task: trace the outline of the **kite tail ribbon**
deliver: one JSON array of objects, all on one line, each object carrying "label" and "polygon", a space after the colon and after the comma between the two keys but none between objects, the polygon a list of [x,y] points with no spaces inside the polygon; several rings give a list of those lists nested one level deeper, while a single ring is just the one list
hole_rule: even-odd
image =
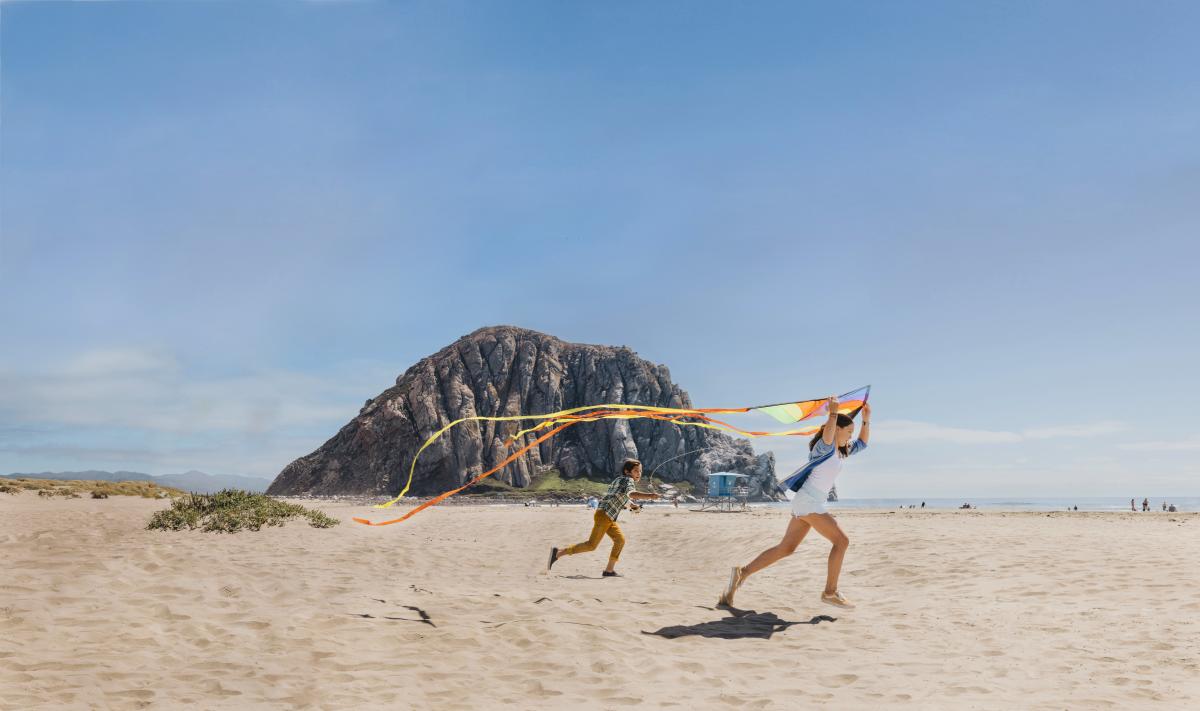
[{"label": "kite tail ribbon", "polygon": [[421,511],[442,501],[460,492],[487,477],[499,471],[522,456],[524,453],[577,422],[569,422],[550,431],[520,449],[516,451],[494,468],[479,475],[462,486],[439,495],[423,503],[396,519],[378,522],[374,522],[360,518],[352,518],[356,522],[371,526],[384,526],[401,522]]},{"label": "kite tail ribbon", "polygon": [[[741,413],[757,410],[787,424],[826,414],[824,399],[816,399],[756,407],[726,408],[677,408],[613,403],[609,404],[583,406],[540,415],[471,416],[453,420],[433,433],[420,447],[413,458],[405,485],[397,496],[375,508],[389,508],[399,502],[408,492],[414,479],[417,462],[422,453],[450,429],[465,422],[496,422],[539,421],[536,425],[518,431],[506,439],[511,448],[521,439],[553,428],[514,452],[496,466],[457,488],[426,501],[399,518],[376,523],[360,517],[352,520],[366,525],[379,526],[397,523],[466,489],[515,461],[526,452],[574,424],[610,419],[654,419],[679,425],[721,430],[752,437],[809,435],[819,431],[820,427],[809,427],[781,432],[769,432],[745,430],[706,415]],[[840,396],[839,412],[849,412],[852,418],[868,399],[870,385]]]}]

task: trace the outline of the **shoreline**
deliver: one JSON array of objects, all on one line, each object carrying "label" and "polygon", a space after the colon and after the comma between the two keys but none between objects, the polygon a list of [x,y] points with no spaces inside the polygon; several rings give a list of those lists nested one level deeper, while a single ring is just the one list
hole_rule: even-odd
[{"label": "shoreline", "polygon": [[[947,505],[929,505],[922,509],[918,503],[911,509],[909,505],[877,506],[858,505],[853,499],[826,503],[829,513],[840,515],[862,512],[920,513],[925,512],[950,513],[1074,513],[1139,514],[1183,515],[1200,513],[1200,506],[1172,512],[1153,508],[1149,511],[1134,511],[1112,507],[1081,507],[1077,510],[1068,510],[1065,506],[1052,508],[1047,505],[1015,503],[1011,505],[985,503],[968,509]],[[450,507],[457,508],[507,506],[525,508],[585,508],[587,502],[577,497],[558,499],[528,497],[518,498],[483,495],[460,496],[445,500],[432,508]],[[275,496],[274,498],[301,503],[324,503],[370,507],[387,502],[388,497],[342,496]],[[690,511],[699,507],[700,501],[681,502],[677,508],[669,502],[643,502],[645,511],[656,510]],[[391,507],[379,510],[402,511],[426,502],[435,497],[406,497]],[[782,501],[750,501],[746,507],[751,510],[765,510],[776,511],[787,507],[789,503]],[[1200,497],[1176,497],[1190,502]]]}]

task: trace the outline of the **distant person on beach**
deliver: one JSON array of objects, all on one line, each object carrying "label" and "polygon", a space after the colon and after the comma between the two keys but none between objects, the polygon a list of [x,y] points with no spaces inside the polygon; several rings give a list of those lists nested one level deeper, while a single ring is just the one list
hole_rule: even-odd
[{"label": "distant person on beach", "polygon": [[1143,500],[1142,505],[1142,510],[1146,512],[1150,511],[1150,505],[1148,499],[1149,498],[1147,498]]},{"label": "distant person on beach", "polygon": [[636,500],[642,499],[651,500],[659,498],[656,494],[635,491],[636,484],[642,475],[642,465],[638,460],[628,459],[623,463],[622,474],[610,483],[607,493],[600,500],[593,518],[593,528],[587,541],[563,548],[553,547],[549,556],[548,571],[560,557],[595,550],[605,535],[609,536],[613,542],[607,566],[601,576],[606,577],[620,577],[614,569],[625,542],[625,538],[617,522],[620,512],[628,506],[634,510],[641,507],[631,503],[631,499]]},{"label": "distant person on beach", "polygon": [[1177,512],[1177,508],[1174,504],[1170,504],[1172,505],[1169,505],[1168,510],[1170,512]]},{"label": "distant person on beach", "polygon": [[1167,511],[1168,507],[1167,501],[1166,503],[1165,500],[1162,504],[1162,509],[1164,512]]},{"label": "distant person on beach", "polygon": [[923,501],[921,504],[921,508],[924,509],[926,505],[927,504]]},{"label": "distant person on beach", "polygon": [[866,448],[869,440],[870,405],[864,404],[862,410],[862,422],[857,439],[853,439],[854,422],[850,416],[838,413],[837,397],[829,397],[828,406],[829,417],[819,433],[811,440],[809,461],[801,470],[784,482],[788,490],[796,492],[791,504],[791,517],[786,531],[780,543],[764,551],[748,564],[741,567],[733,567],[726,588],[720,596],[718,605],[732,606],[738,589],[749,576],[792,554],[811,528],[830,541],[832,546],[828,559],[826,585],[821,597],[823,602],[848,609],[855,606],[838,591],[839,576],[849,540],[833,516],[826,511],[824,504],[830,491],[848,458]]},{"label": "distant person on beach", "polygon": [[1131,499],[1131,511],[1135,512],[1137,511],[1134,499]]}]

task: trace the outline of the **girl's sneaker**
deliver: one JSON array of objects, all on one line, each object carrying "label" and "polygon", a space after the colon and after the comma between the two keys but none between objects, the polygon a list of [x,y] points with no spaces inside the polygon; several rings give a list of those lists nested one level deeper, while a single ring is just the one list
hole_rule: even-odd
[{"label": "girl's sneaker", "polygon": [[822,601],[826,603],[840,608],[851,609],[856,606],[846,598],[839,592],[835,592],[833,593],[823,593],[821,597]]},{"label": "girl's sneaker", "polygon": [[730,576],[725,589],[719,598],[718,605],[732,606],[734,601],[734,596],[743,579],[742,573],[740,567],[734,566],[731,570]]}]

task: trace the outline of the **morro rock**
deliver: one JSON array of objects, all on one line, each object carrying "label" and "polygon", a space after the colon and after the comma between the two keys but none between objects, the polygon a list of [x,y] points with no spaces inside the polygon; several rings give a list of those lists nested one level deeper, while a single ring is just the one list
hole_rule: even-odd
[{"label": "morro rock", "polygon": [[[433,432],[463,417],[547,413],[579,406],[615,403],[691,408],[689,395],[671,381],[668,368],[641,359],[628,348],[567,343],[553,336],[508,325],[479,329],[406,370],[391,387],[366,402],[359,414],[317,450],[290,463],[268,488],[268,494],[323,494],[396,495],[404,484],[415,452]],[[575,425],[535,447],[492,477],[517,487],[526,487],[540,470],[555,467],[564,478],[614,476],[625,458],[640,458],[647,476],[670,482],[690,481],[700,493],[710,471],[731,471],[750,475],[752,492],[771,496],[775,482],[773,453],[756,455],[748,442],[712,430],[649,420],[609,420]],[[421,454],[410,494],[438,493],[460,485],[504,460],[510,453],[504,442],[522,423],[468,422],[454,427]],[[536,435],[526,435],[522,445],[534,441]]]}]

